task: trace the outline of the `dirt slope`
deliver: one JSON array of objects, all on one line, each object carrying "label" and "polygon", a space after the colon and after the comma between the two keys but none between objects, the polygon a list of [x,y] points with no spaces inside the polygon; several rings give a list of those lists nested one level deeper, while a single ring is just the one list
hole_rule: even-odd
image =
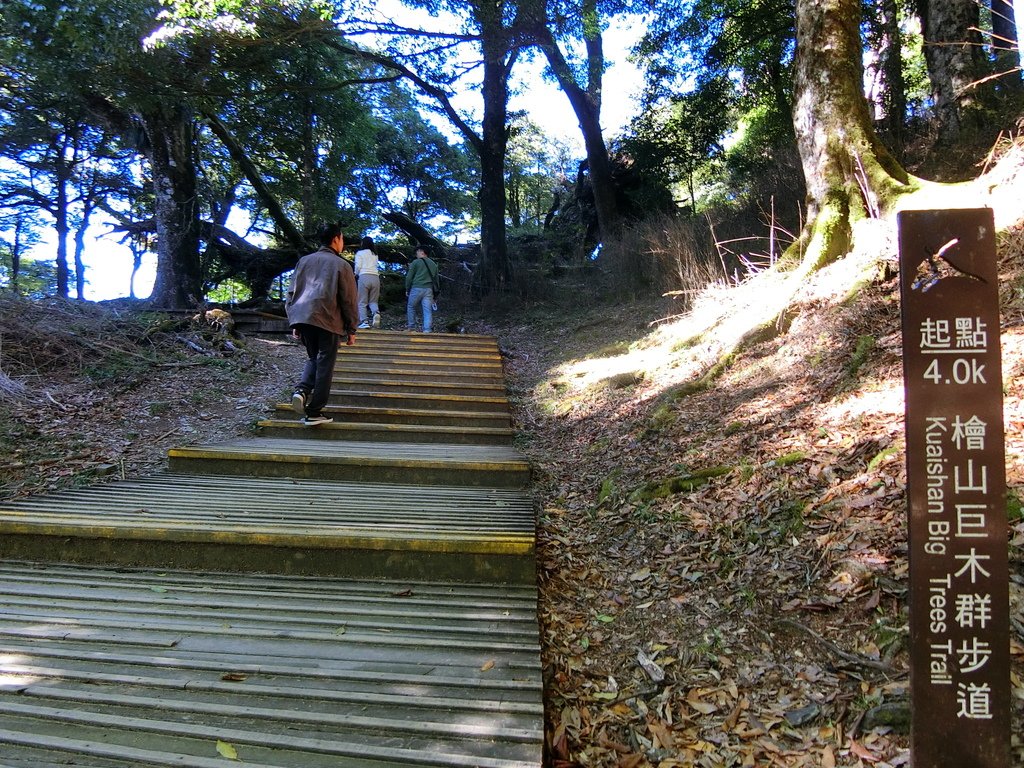
[{"label": "dirt slope", "polygon": [[[742,319],[743,306],[771,293],[774,276],[763,274],[740,286],[710,288],[689,315],[649,303],[604,307],[555,318],[546,307],[494,328],[508,348],[524,448],[537,467],[544,661],[547,678],[549,746],[552,766],[907,766],[907,565],[901,345],[893,237],[883,230],[870,247],[815,275],[788,309],[789,330],[743,350],[708,389],[687,394],[687,386],[714,361],[714,351],[682,342],[712,314]],[[1024,230],[1019,223],[1001,239],[1002,333],[1010,520],[1014,765],[1024,766],[1024,526],[1019,505],[1024,492]]]}]

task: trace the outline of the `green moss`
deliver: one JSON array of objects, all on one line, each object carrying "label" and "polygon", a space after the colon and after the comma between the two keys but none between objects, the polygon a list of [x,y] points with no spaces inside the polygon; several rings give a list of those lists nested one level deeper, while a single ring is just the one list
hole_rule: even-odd
[{"label": "green moss", "polygon": [[618,495],[617,482],[620,473],[616,470],[603,480],[598,495],[597,503],[599,504]]},{"label": "green moss", "polygon": [[727,436],[733,435],[745,430],[747,426],[744,422],[735,421],[728,424],[723,432]]},{"label": "green moss", "polygon": [[655,432],[664,430],[672,425],[676,422],[675,412],[669,403],[663,403],[656,408],[652,413],[648,421],[648,429]]},{"label": "green moss", "polygon": [[876,344],[874,337],[867,335],[860,335],[857,340],[854,351],[846,367],[847,376],[852,379],[856,377],[860,369],[867,361]]},{"label": "green moss", "polygon": [[664,393],[664,397],[674,401],[705,391],[711,387],[714,383],[735,361],[735,354],[730,353],[724,356],[703,375],[698,379],[675,386]]},{"label": "green moss", "polygon": [[612,389],[621,389],[636,385],[642,382],[645,376],[644,372],[640,371],[628,371],[611,376],[604,380]]},{"label": "green moss", "polygon": [[768,463],[771,466],[785,467],[799,462],[805,459],[806,455],[804,452],[796,451],[784,455]]},{"label": "green moss", "polygon": [[636,490],[630,495],[630,499],[635,502],[645,502],[681,493],[689,492],[706,484],[709,480],[732,472],[733,466],[717,466],[670,478],[666,480],[653,481]]},{"label": "green moss", "polygon": [[867,471],[872,472],[889,458],[898,452],[898,449],[894,446],[890,446],[873,457],[869,462],[867,466]]},{"label": "green moss", "polygon": [[1010,490],[1006,496],[1006,510],[1008,519],[1010,523],[1016,523],[1024,520],[1024,505],[1019,497],[1014,491]]}]

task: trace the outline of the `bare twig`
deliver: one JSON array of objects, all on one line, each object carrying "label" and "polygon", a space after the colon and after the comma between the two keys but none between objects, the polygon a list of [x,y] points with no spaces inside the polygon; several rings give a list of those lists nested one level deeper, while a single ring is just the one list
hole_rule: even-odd
[{"label": "bare twig", "polygon": [[777,624],[797,629],[809,635],[833,655],[848,664],[878,671],[891,675],[898,673],[890,665],[845,651],[810,628],[792,619],[780,619]]}]

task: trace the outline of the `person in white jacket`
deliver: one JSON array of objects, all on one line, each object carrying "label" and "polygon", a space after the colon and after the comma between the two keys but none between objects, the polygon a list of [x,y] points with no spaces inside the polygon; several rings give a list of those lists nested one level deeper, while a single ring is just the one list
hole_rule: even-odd
[{"label": "person in white jacket", "polygon": [[355,254],[354,269],[358,284],[358,297],[359,329],[371,328],[379,328],[381,320],[379,308],[380,282],[378,268],[378,256],[374,250],[374,244],[371,237],[362,237],[360,248]]}]

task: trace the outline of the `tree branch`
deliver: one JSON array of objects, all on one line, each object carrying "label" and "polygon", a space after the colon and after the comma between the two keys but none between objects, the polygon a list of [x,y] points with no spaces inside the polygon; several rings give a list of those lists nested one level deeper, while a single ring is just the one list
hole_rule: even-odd
[{"label": "tree branch", "polygon": [[246,178],[253,187],[257,195],[289,243],[299,251],[307,250],[308,245],[303,235],[290,220],[269,188],[264,181],[259,170],[247,156],[244,149],[237,141],[226,126],[214,113],[208,111],[204,114],[214,134],[220,139],[233,159],[239,166]]}]

